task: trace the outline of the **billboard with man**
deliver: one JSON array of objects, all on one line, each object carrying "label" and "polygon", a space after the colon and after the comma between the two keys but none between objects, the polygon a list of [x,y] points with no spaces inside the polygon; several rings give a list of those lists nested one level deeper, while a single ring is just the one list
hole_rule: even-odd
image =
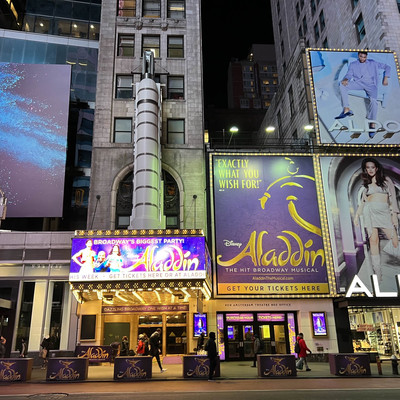
[{"label": "billboard with man", "polygon": [[321,144],[372,145],[392,145],[400,143],[400,120],[398,116],[397,105],[400,98],[400,89],[398,77],[397,58],[394,52],[363,50],[340,51],[324,50],[315,50],[309,49],[308,56],[317,132],[317,139]]}]

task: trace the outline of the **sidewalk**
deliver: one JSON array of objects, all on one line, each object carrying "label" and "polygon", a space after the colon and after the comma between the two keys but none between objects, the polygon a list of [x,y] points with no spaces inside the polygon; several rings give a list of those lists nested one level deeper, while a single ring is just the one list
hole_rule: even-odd
[{"label": "sidewalk", "polygon": [[[257,368],[251,368],[252,362],[247,361],[229,362],[221,362],[221,375],[219,380],[233,380],[262,379],[257,377]],[[163,367],[167,370],[161,374],[155,360],[153,362],[152,380],[162,381],[177,380],[181,380],[190,381],[190,379],[183,378],[183,367],[181,363],[176,363],[171,364],[164,358]],[[289,379],[328,378],[349,379],[330,374],[329,363],[321,362],[308,362],[311,371],[298,371],[297,376]],[[109,363],[101,365],[93,365],[89,366],[88,381],[93,382],[114,382],[113,377],[114,365]],[[371,374],[370,378],[399,378],[400,375],[393,375],[391,364],[387,362],[382,364],[382,375],[378,374],[377,364],[371,364]],[[35,367],[32,372],[30,383],[43,383],[46,379],[46,371],[42,369]],[[280,378],[271,378],[275,380]]]}]

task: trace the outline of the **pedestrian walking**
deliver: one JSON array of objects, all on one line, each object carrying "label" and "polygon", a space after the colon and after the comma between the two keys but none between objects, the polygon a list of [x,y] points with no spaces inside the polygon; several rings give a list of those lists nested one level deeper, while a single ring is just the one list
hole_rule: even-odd
[{"label": "pedestrian walking", "polygon": [[303,333],[299,333],[297,337],[297,341],[299,345],[299,352],[298,356],[299,358],[296,364],[296,368],[299,370],[302,370],[304,365],[305,365],[306,369],[306,371],[311,371],[307,363],[307,350],[311,355],[311,350],[307,347],[306,342],[305,342]]},{"label": "pedestrian walking", "polygon": [[261,341],[258,335],[259,334],[254,334],[254,344],[253,342],[254,350],[254,356],[252,368],[257,366],[257,355],[262,353],[262,350]]},{"label": "pedestrian walking", "polygon": [[157,329],[150,337],[150,354],[151,356],[156,358],[161,373],[165,372],[167,370],[162,367],[162,366],[160,358],[160,353],[161,351],[160,347],[161,337],[160,339],[161,330],[162,329],[158,328]]},{"label": "pedestrian walking", "polygon": [[42,359],[42,364],[41,368],[44,369],[47,367],[49,354],[50,344],[50,339],[48,335],[44,337],[41,343],[41,347],[40,356]]},{"label": "pedestrian walking", "polygon": [[204,349],[207,351],[207,355],[209,359],[210,366],[209,371],[209,376],[208,381],[212,381],[216,367],[218,355],[216,344],[215,340],[216,338],[215,332],[210,332],[208,341],[207,342]]}]

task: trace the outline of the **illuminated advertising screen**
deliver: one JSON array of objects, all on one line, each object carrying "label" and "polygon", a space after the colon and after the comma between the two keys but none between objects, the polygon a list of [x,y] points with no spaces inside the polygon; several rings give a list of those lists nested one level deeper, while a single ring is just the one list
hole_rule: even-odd
[{"label": "illuminated advertising screen", "polygon": [[116,238],[109,237],[105,238],[72,238],[72,253],[69,280],[75,281],[158,280],[165,280],[206,278],[205,252],[205,237],[152,237]]},{"label": "illuminated advertising screen", "polygon": [[196,314],[193,314],[194,322],[194,336],[196,337],[200,336],[201,333],[204,333],[207,337],[207,314],[198,313],[194,313]]},{"label": "illuminated advertising screen", "polygon": [[313,330],[313,336],[327,336],[327,331],[326,316],[325,312],[312,312],[311,314],[311,318]]},{"label": "illuminated advertising screen", "polygon": [[[371,293],[379,294],[379,291],[392,292],[397,296],[396,276],[400,257],[400,249],[398,245],[398,225],[400,189],[400,161],[399,157],[376,156],[372,157],[368,155],[346,156],[325,155],[320,157],[320,161],[327,214],[338,293],[346,293],[352,284],[359,288],[363,288],[362,293],[366,293],[365,288]],[[375,285],[370,278],[375,275]]]},{"label": "illuminated advertising screen", "polygon": [[1,111],[0,120],[0,187],[4,192],[8,200],[7,217],[62,217],[62,212],[65,170],[70,87],[70,65],[45,65],[0,63],[0,79],[1,83],[0,96]]},{"label": "illuminated advertising screen", "polygon": [[321,228],[312,157],[293,155],[214,155],[212,159],[213,163],[213,183],[215,230],[215,244],[218,294],[241,295],[323,294],[329,292],[329,288]]},{"label": "illuminated advertising screen", "polygon": [[400,90],[397,69],[397,59],[393,52],[372,51],[364,52],[353,51],[309,50],[310,72],[313,84],[312,89],[317,125],[317,137],[319,142],[323,144],[372,145],[376,144],[391,145],[400,143],[400,119],[398,115],[398,105],[400,97]]}]

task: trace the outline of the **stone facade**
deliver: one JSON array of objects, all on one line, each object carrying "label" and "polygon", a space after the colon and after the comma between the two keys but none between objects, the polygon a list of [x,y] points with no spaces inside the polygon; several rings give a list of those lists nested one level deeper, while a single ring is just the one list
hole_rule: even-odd
[{"label": "stone facade", "polygon": [[[142,40],[145,35],[154,35],[160,38],[159,57],[155,57],[155,75],[160,77],[163,93],[162,118],[162,168],[169,172],[178,184],[180,195],[180,228],[193,228],[206,229],[204,145],[203,144],[203,101],[200,4],[197,0],[189,0],[185,2],[185,18],[179,19],[166,18],[167,0],[161,0],[161,18],[150,18],[142,17],[142,1],[137,1],[136,17],[126,17],[116,16],[117,0],[104,2],[102,7],[96,111],[94,130],[91,187],[89,203],[88,228],[99,229],[116,229],[116,195],[119,182],[133,169],[133,143],[113,143],[114,118],[131,118],[134,127],[135,104],[134,99],[115,99],[117,74],[128,75],[132,73],[134,83],[139,82],[142,69]],[[185,119],[185,144],[167,144],[167,119]],[[184,76],[184,100],[174,100],[166,99],[168,76]],[[117,57],[118,37],[122,34],[135,35],[134,57]],[[169,36],[180,36],[184,38],[184,58],[167,57],[167,45]],[[95,199],[100,194],[100,200]]]}]

